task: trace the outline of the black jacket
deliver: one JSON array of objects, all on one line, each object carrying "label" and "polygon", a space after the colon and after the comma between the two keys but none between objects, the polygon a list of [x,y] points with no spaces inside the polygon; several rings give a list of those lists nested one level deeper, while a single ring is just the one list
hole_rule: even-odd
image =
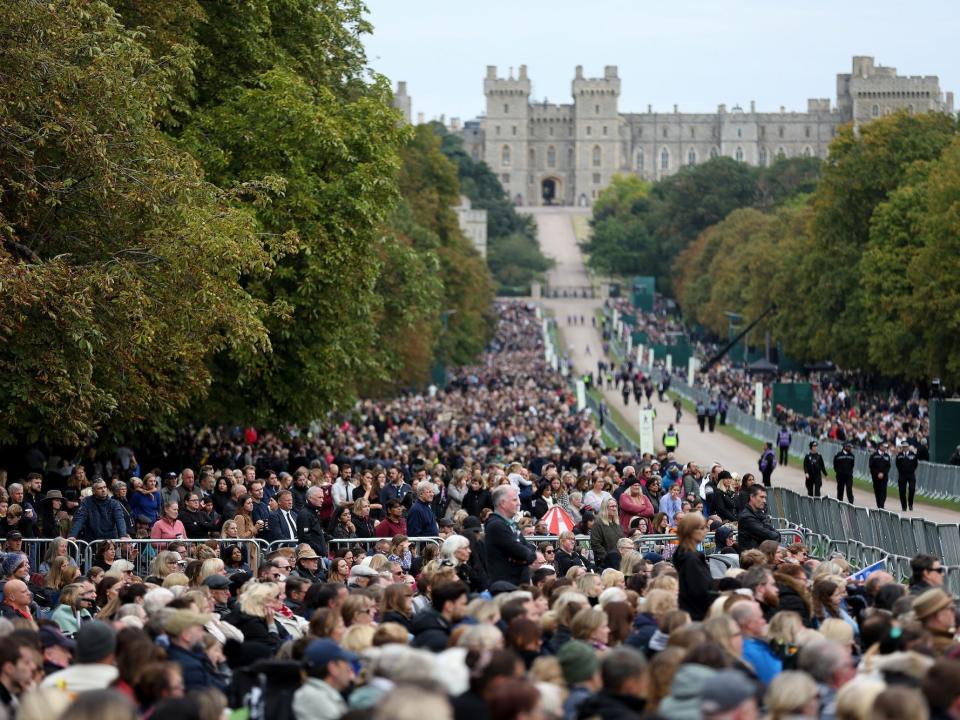
[{"label": "black jacket", "polygon": [[876,478],[880,473],[884,473],[884,479],[887,479],[891,466],[891,462],[889,454],[877,451],[872,454],[869,459],[869,470],[873,478]]},{"label": "black jacket", "polygon": [[606,690],[601,691],[587,698],[578,706],[577,715],[578,720],[636,720],[644,715],[645,705],[645,700],[636,696],[613,693]]},{"label": "black jacket", "polygon": [[324,523],[320,518],[319,509],[307,504],[301,509],[297,515],[298,543],[308,543],[314,551],[323,558],[328,555],[326,538],[324,532]]},{"label": "black jacket", "polygon": [[736,522],[738,517],[737,504],[737,494],[732,491],[728,492],[716,491],[713,495],[712,500],[714,513],[720,517],[725,522]]},{"label": "black jacket", "polygon": [[171,644],[167,650],[167,660],[176,663],[180,666],[184,684],[186,690],[201,690],[213,687],[225,693],[228,684],[222,674],[217,670],[204,652],[194,652]]},{"label": "black jacket", "polygon": [[579,552],[568,553],[558,546],[555,552],[554,562],[555,566],[556,574],[558,578],[565,577],[567,572],[571,567],[580,566],[587,568],[587,564]]},{"label": "black jacket", "polygon": [[780,534],[773,528],[771,519],[766,513],[753,511],[748,505],[741,513],[738,519],[738,543],[741,551],[757,548],[764,540],[780,540]]},{"label": "black jacket", "polygon": [[502,580],[518,585],[524,580],[525,572],[536,557],[536,549],[525,540],[520,532],[512,527],[506,519],[497,513],[492,513],[485,526],[485,537],[486,561],[488,576],[491,583]]},{"label": "black jacket", "polygon": [[896,467],[898,471],[899,478],[904,479],[915,476],[918,465],[918,459],[915,453],[911,452],[903,452],[896,457]]},{"label": "black jacket", "polygon": [[833,468],[837,477],[849,478],[853,476],[855,463],[855,457],[852,452],[842,450],[834,456],[833,463]]},{"label": "black jacket", "polygon": [[247,614],[236,605],[225,620],[242,632],[245,637],[241,647],[227,653],[231,667],[244,667],[262,659],[272,659],[283,642],[289,639],[289,635],[279,623],[275,623],[276,633],[270,631],[264,618]]},{"label": "black jacket", "polygon": [[402,625],[409,633],[412,623],[412,619],[397,611],[387,611],[380,619],[381,625],[382,623],[391,622]]},{"label": "black jacket", "polygon": [[712,576],[704,554],[697,551],[691,551],[679,547],[673,557],[673,562],[678,572],[679,582],[678,608],[689,613],[693,621],[698,622],[704,619],[711,604],[718,594],[715,588]]},{"label": "black jacket", "polygon": [[447,648],[448,643],[452,628],[449,622],[434,608],[428,607],[417,614],[410,624],[410,632],[415,636],[411,644],[414,648],[423,648],[439,653]]},{"label": "black jacket", "polygon": [[827,476],[826,468],[824,463],[823,456],[818,453],[811,453],[804,456],[803,465],[804,474],[809,476],[810,480],[815,483],[821,482],[823,477]]},{"label": "black jacket", "polygon": [[218,529],[216,524],[207,512],[199,511],[181,510],[179,514],[179,519],[183,524],[186,531],[186,537],[193,539],[205,539],[210,537],[212,533],[216,533]]},{"label": "black jacket", "polygon": [[493,508],[491,495],[489,491],[482,488],[475,493],[472,489],[468,489],[461,503],[461,507],[470,515],[479,517],[480,513],[483,508]]}]

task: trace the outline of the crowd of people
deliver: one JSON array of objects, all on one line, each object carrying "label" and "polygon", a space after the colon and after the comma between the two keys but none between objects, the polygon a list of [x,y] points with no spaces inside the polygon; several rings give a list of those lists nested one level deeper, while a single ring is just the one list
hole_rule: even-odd
[{"label": "crowd of people", "polygon": [[221,719],[229,709],[275,720],[403,719],[750,718],[960,718],[960,663],[954,599],[944,591],[941,559],[918,554],[909,586],[883,571],[856,574],[842,557],[813,558],[802,543],[786,544],[766,511],[766,488],[753,475],[664,452],[656,456],[606,449],[588,411],[579,412],[562,377],[546,365],[539,320],[531,306],[500,303],[500,326],[481,364],[458,370],[446,389],[358,405],[356,413],[325,425],[274,432],[205,428],[182,434],[166,464],[145,471],[132,449],[63,466],[58,460],[5,486],[0,617],[0,706],[18,720]]},{"label": "crowd of people", "polygon": [[[802,432],[818,438],[850,443],[862,449],[877,449],[883,442],[892,447],[913,446],[924,461],[929,458],[929,421],[927,400],[922,397],[917,386],[876,386],[875,379],[830,367],[807,376],[796,372],[780,373],[781,382],[811,382],[813,386],[813,412],[809,416],[780,405],[773,405],[769,387],[765,388],[764,415],[796,432]],[[635,318],[635,326],[624,325],[624,332],[639,330],[646,333],[650,344],[673,344],[671,338],[685,337],[702,363],[716,354],[721,346],[694,339],[683,325],[660,302],[652,313],[634,308],[627,298],[607,300],[610,307]],[[745,363],[727,357],[696,375],[695,384],[709,391],[713,397],[752,414],[754,405],[754,382]]]}]

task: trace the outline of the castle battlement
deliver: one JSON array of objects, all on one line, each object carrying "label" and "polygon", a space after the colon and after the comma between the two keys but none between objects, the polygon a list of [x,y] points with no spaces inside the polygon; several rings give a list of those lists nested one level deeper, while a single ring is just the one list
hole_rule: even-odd
[{"label": "castle battlement", "polygon": [[499,177],[510,198],[519,205],[555,204],[590,205],[616,173],[631,173],[648,180],[659,180],[681,169],[723,155],[758,167],[770,164],[778,157],[824,157],[839,126],[848,123],[860,124],[893,112],[953,112],[953,93],[942,94],[937,76],[899,76],[895,68],[877,65],[871,56],[854,56],[851,73],[836,75],[836,103],[827,98],[809,98],[805,110],[758,112],[752,100],[748,109],[719,103],[716,112],[684,113],[675,104],[672,112],[655,112],[649,104],[645,113],[622,113],[618,107],[621,88],[617,65],[605,65],[602,77],[586,77],[582,66],[576,66],[571,84],[571,104],[555,104],[530,100],[531,83],[524,65],[500,78],[496,66],[488,66],[483,88],[487,99],[485,115],[465,124],[462,134],[467,152],[476,159],[483,159]]}]

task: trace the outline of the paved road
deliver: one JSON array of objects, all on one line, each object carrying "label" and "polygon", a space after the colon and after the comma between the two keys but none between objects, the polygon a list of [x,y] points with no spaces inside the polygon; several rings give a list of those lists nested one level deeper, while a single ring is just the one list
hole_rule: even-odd
[{"label": "paved road", "polygon": [[[555,286],[582,286],[590,283],[571,223],[571,216],[590,214],[587,210],[576,208],[532,208],[525,211],[536,219],[542,251],[556,260],[556,267],[548,274],[548,282]],[[552,310],[557,321],[565,352],[571,357],[577,372],[595,371],[602,352],[600,331],[591,324],[595,311],[602,306],[603,300],[566,297],[542,301],[545,307]],[[758,476],[757,463],[759,452],[723,433],[700,433],[693,413],[684,411],[682,419],[677,428],[680,436],[679,453],[682,458],[695,460],[703,467],[715,462],[741,474],[751,472]],[[805,492],[803,473],[794,459],[789,467],[777,467],[773,475],[773,483],[801,492]],[[939,522],[957,522],[957,512],[917,502],[913,513],[906,514]],[[625,405],[619,390],[605,388],[604,395],[608,406],[617,408],[636,427],[638,423],[638,407],[631,401]],[[654,436],[658,446],[668,423],[674,419],[675,411],[669,402],[659,403],[655,392],[652,398],[657,415]],[[875,504],[872,492],[855,488],[855,504],[873,508]],[[899,503],[895,489],[888,496],[886,509],[897,510]],[[836,492],[836,485],[832,478],[826,479],[823,488],[830,495]],[[568,324],[568,317],[583,318],[585,323]]]}]

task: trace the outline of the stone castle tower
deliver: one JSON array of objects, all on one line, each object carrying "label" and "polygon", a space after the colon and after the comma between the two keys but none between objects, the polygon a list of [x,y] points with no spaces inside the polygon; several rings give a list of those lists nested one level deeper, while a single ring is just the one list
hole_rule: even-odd
[{"label": "stone castle tower", "polygon": [[825,99],[808,99],[806,112],[758,112],[751,101],[749,109],[721,104],[714,113],[680,113],[676,105],[671,113],[654,113],[651,106],[643,113],[621,113],[619,109],[620,82],[616,66],[605,66],[602,78],[585,78],[582,67],[577,66],[571,88],[573,104],[531,103],[531,83],[522,64],[514,78],[512,68],[506,78],[498,77],[496,66],[488,66],[484,84],[486,115],[465,123],[461,131],[466,151],[476,159],[483,159],[499,177],[508,196],[519,205],[590,205],[615,173],[633,173],[647,180],[659,180],[686,165],[694,165],[722,155],[756,166],[766,166],[779,157],[812,156],[826,158],[827,149],[839,126],[852,122],[857,125],[898,110],[910,112],[953,112],[953,93],[941,94],[937,76],[898,76],[894,68],[878,66],[871,57],[854,57],[851,74],[838,74],[836,105]]}]

